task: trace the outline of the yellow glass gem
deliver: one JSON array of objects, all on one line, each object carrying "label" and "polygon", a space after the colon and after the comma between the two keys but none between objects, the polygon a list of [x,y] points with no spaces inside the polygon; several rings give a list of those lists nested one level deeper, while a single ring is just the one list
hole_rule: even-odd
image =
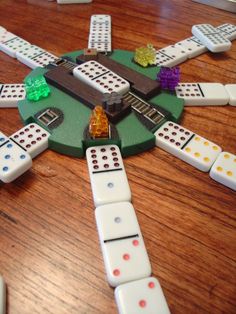
[{"label": "yellow glass gem", "polygon": [[209,146],[209,142],[205,141],[207,142],[204,142],[205,147],[206,146]]},{"label": "yellow glass gem", "polygon": [[108,119],[104,110],[102,107],[103,106],[95,106],[94,110],[92,112],[91,119],[90,117],[89,130],[90,136],[95,139],[98,138],[109,138],[109,124]]},{"label": "yellow glass gem", "polygon": [[200,137],[195,137],[195,141],[200,141]]},{"label": "yellow glass gem", "polygon": [[228,171],[226,173],[228,176],[232,176],[234,174],[230,171]]},{"label": "yellow glass gem", "polygon": [[222,170],[223,172],[223,168],[219,166],[217,167],[217,171],[221,172]]},{"label": "yellow glass gem", "polygon": [[207,162],[211,161],[210,160],[208,157],[204,157],[204,161]]},{"label": "yellow glass gem", "polygon": [[228,154],[224,154],[224,158],[227,159],[231,158],[230,157]]},{"label": "yellow glass gem", "polygon": [[218,147],[217,146],[213,146],[213,150],[218,150]]},{"label": "yellow glass gem", "polygon": [[135,62],[144,67],[148,67],[146,66],[151,65],[155,64],[156,55],[156,51],[155,50],[151,44],[147,44],[147,47],[142,47],[138,48],[135,50],[134,59]]},{"label": "yellow glass gem", "polygon": [[185,150],[187,152],[191,152],[191,150],[188,146]]},{"label": "yellow glass gem", "polygon": [[194,154],[196,157],[200,157],[200,153],[199,152],[195,152]]}]

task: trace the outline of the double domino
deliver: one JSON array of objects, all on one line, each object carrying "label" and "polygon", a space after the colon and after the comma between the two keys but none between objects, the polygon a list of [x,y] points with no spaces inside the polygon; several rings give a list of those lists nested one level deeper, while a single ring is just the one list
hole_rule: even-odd
[{"label": "double domino", "polygon": [[209,24],[198,24],[200,25],[195,25],[192,27],[192,31],[193,35],[197,37],[202,43],[204,45],[211,51],[214,52],[221,52],[229,50],[231,46],[231,44],[230,40],[225,37],[220,30],[216,28]]},{"label": "double domino", "polygon": [[173,122],[167,121],[162,127],[157,130],[155,134],[156,138],[156,145],[166,151],[196,168],[204,172],[208,172],[221,152],[221,148],[214,143],[202,137],[179,125]]},{"label": "double domino", "polygon": [[96,61],[87,61],[78,66],[73,69],[73,75],[77,78],[84,82],[103,93],[110,93],[115,92],[119,94],[124,94],[129,91],[130,85],[128,81],[127,81]]},{"label": "double domino", "polygon": [[[203,53],[208,51],[205,35],[203,37],[203,34],[200,36],[198,31],[197,37],[193,36],[185,39],[173,45],[161,49],[156,52],[156,65],[161,66],[173,67],[187,60],[188,59],[196,57]],[[224,42],[226,42],[226,47],[230,48],[230,41],[236,39],[236,26],[228,23],[227,23],[214,28],[215,34],[211,34],[210,38],[214,47],[215,50],[219,49],[219,45],[220,39]],[[198,26],[194,27],[194,33],[197,33],[195,29]],[[214,27],[210,25],[211,30]],[[222,42],[221,44],[221,48],[222,50]],[[225,47],[224,43],[223,47]]]},{"label": "double domino", "polygon": [[90,27],[89,40],[88,44],[88,48],[94,48],[98,50],[96,51],[107,53],[112,51],[111,42],[111,16],[109,15],[93,15],[91,16]]},{"label": "double domino", "polygon": [[105,204],[131,200],[131,193],[126,174],[123,162],[119,148],[115,145],[107,145],[103,146],[91,147],[87,149],[86,154],[91,184],[94,202],[96,207],[97,206]]}]

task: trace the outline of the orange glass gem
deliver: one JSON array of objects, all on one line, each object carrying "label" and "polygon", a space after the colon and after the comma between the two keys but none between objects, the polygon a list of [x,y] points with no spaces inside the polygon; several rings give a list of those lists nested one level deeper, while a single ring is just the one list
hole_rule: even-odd
[{"label": "orange glass gem", "polygon": [[104,110],[102,107],[103,106],[95,106],[94,110],[92,112],[91,119],[90,117],[89,130],[90,136],[93,138],[109,138],[109,124],[108,119]]}]

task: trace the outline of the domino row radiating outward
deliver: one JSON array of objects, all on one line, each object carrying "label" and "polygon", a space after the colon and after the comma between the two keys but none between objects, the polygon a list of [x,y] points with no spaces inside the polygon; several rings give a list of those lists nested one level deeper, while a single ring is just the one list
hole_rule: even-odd
[{"label": "domino row radiating outward", "polygon": [[155,314],[155,313],[166,314],[170,313],[163,293],[159,283],[155,278],[149,277],[151,274],[151,267],[150,263],[135,211],[131,203],[131,193],[119,148],[115,145],[104,145],[106,146],[91,147],[87,149],[86,154],[94,202],[96,207],[95,212],[96,222],[105,266],[108,282],[112,287],[116,287],[115,292],[115,297],[120,314],[144,313]]},{"label": "domino row radiating outward", "polygon": [[0,134],[0,180],[6,183],[12,182],[16,179],[21,175],[31,168],[32,164],[32,159],[48,148],[48,139],[50,135],[48,132],[36,124],[32,123],[24,127],[9,137],[5,136],[1,131]]},{"label": "domino row radiating outward", "polygon": [[90,30],[89,37],[88,48],[93,48],[97,49],[98,52],[101,52],[108,53],[112,51],[111,40],[111,16],[109,15],[93,15],[91,16],[90,25]]},{"label": "domino row radiating outward", "polygon": [[155,132],[156,140],[156,145],[164,150],[200,170],[206,172],[210,171],[210,177],[222,184],[236,191],[236,156],[227,152],[222,152],[222,150],[219,146],[212,142],[173,122],[168,121],[160,128]]},{"label": "domino row radiating outward", "polygon": [[[214,28],[210,24],[194,25],[191,31],[197,36],[193,36],[174,44],[159,50],[156,53],[156,65],[161,66],[172,67],[177,65],[189,59],[196,57],[201,54],[208,51],[208,49],[214,52],[217,52],[229,49],[231,45],[232,40],[236,39],[236,26],[231,24],[224,24]],[[202,29],[212,30],[214,29],[215,33],[210,33],[209,37],[206,41],[206,36],[199,31]]]},{"label": "domino row radiating outward", "polygon": [[55,61],[58,57],[52,54],[37,46],[31,44],[23,39],[1,27],[0,28],[0,50],[12,57],[17,59],[21,62],[33,69],[37,67],[44,67],[51,62]]}]

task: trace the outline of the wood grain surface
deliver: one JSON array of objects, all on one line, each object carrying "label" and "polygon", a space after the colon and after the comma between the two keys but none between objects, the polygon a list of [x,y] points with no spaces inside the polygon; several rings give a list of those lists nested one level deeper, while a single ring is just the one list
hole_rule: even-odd
[{"label": "wood grain surface", "polygon": [[[48,150],[35,159],[31,170],[11,184],[0,184],[0,272],[6,280],[8,289],[8,314],[64,314],[117,313],[112,290],[107,284],[95,225],[94,210],[86,160],[72,158]],[[151,261],[153,273],[160,281],[172,314],[219,313],[236,314],[236,193],[212,180],[207,173],[201,172],[156,147],[149,151],[124,160],[127,173],[132,192],[133,201]],[[236,15],[186,0],[141,0],[120,1],[114,0],[94,0],[92,4],[70,5],[59,5],[55,2],[35,0],[0,0],[0,25],[30,42],[58,55],[86,47],[91,14],[108,14],[112,15],[113,48],[132,50],[150,42],[158,49],[190,37],[192,24],[211,23],[216,26],[227,22],[236,24]],[[189,107],[185,109],[181,124],[220,145],[226,150],[236,154],[236,106],[218,107]],[[186,82],[209,82],[236,83],[236,40],[229,52],[216,54],[206,53],[181,65],[181,81]],[[20,83],[30,71],[26,66],[0,52],[0,81],[6,83]],[[23,127],[16,109],[0,109],[0,130],[8,135]]]}]

